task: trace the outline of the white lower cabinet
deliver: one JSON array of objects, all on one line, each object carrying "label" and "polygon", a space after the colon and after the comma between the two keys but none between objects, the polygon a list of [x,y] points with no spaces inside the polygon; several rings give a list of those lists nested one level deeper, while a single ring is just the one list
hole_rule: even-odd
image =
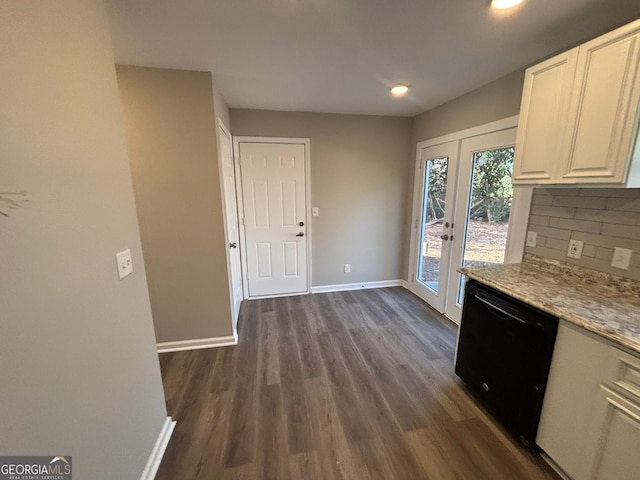
[{"label": "white lower cabinet", "polygon": [[640,480],[640,359],[612,346],[606,341],[575,326],[561,322],[559,329],[536,442],[554,462],[574,480]]}]

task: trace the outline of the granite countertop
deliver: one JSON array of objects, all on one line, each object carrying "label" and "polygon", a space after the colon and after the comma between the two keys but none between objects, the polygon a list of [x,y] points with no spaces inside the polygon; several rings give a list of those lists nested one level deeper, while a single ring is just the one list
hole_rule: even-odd
[{"label": "granite countertop", "polygon": [[457,270],[470,278],[511,296],[521,301],[599,335],[635,353],[640,355],[640,283],[606,274],[526,254],[523,263],[515,264],[462,268]]}]

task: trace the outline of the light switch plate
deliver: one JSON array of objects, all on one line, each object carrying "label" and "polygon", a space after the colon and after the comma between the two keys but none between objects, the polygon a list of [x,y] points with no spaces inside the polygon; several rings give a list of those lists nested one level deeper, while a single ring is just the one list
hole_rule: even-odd
[{"label": "light switch plate", "polygon": [[344,264],[344,273],[349,273],[351,272],[351,268],[350,264]]},{"label": "light switch plate", "polygon": [[318,217],[319,215],[319,208],[315,207],[313,208],[312,209],[312,216],[314,217]]},{"label": "light switch plate", "polygon": [[575,240],[570,240],[569,245],[568,251],[567,255],[569,258],[580,259],[583,251],[584,243],[583,241]]},{"label": "light switch plate", "polygon": [[537,244],[537,232],[533,231],[529,231],[527,232],[526,245],[528,247],[535,247]]},{"label": "light switch plate", "polygon": [[632,250],[623,248],[615,247],[612,259],[611,266],[621,269],[626,270],[629,268],[632,252]]},{"label": "light switch plate", "polygon": [[119,278],[122,279],[133,273],[133,267],[131,253],[129,249],[124,251],[117,254],[116,255],[117,266]]}]

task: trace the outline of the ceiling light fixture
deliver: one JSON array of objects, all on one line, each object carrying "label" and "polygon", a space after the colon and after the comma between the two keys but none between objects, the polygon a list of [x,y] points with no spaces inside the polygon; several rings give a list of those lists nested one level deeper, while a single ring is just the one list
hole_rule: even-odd
[{"label": "ceiling light fixture", "polygon": [[409,90],[408,86],[400,84],[401,85],[396,85],[391,88],[391,94],[394,96],[401,96],[405,95],[408,91]]},{"label": "ceiling light fixture", "polygon": [[515,6],[521,3],[522,3],[523,0],[492,0],[491,5],[493,8],[498,9],[507,9]]}]

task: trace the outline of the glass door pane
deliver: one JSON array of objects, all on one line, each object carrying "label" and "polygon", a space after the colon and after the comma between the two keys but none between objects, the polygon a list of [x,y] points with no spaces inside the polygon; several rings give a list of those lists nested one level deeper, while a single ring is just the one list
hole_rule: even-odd
[{"label": "glass door pane", "polygon": [[[496,149],[474,152],[472,158],[472,169],[468,205],[467,203],[462,252],[462,266],[476,266],[502,264],[505,256],[510,214],[513,197],[512,175],[514,152],[514,147],[505,147]],[[461,305],[464,291],[464,277],[460,276],[456,302]]]},{"label": "glass door pane", "polygon": [[421,223],[420,254],[420,259],[418,267],[418,280],[425,286],[437,294],[439,287],[438,283],[440,274],[443,243],[442,238],[446,204],[446,199],[448,164],[448,157],[425,160],[424,170],[425,174],[424,183],[423,203]]},{"label": "glass door pane", "polygon": [[449,279],[449,266],[451,255],[451,242],[449,241],[456,187],[457,171],[457,158],[459,154],[460,142],[454,141],[420,149],[420,159],[417,164],[416,175],[417,182],[416,189],[417,201],[414,220],[415,221],[411,245],[412,257],[415,262],[412,267],[411,288],[413,292],[432,306],[436,311],[444,312],[447,295],[447,286]]},{"label": "glass door pane", "polygon": [[465,278],[456,271],[462,266],[477,266],[503,263],[507,249],[507,237],[514,192],[512,187],[511,176],[513,164],[516,128],[504,130],[461,140],[454,225],[449,243],[451,247],[450,274],[447,289],[446,316],[458,323],[461,317]]}]

